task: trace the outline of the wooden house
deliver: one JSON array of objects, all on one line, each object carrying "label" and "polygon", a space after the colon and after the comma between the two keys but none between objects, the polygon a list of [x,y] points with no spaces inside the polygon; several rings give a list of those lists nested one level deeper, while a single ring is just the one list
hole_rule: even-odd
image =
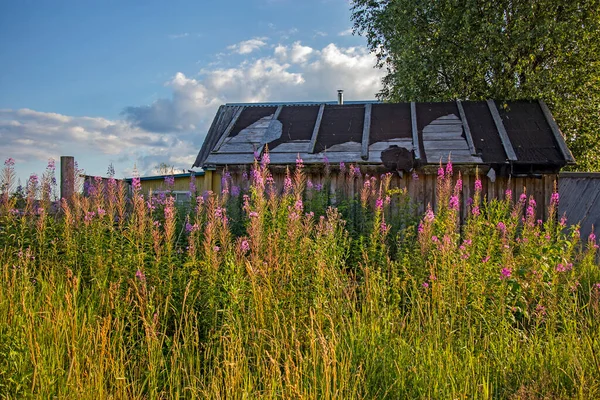
[{"label": "wooden house", "polygon": [[[163,192],[168,192],[175,196],[176,202],[183,203],[189,201],[193,190],[197,193],[202,193],[208,190],[212,190],[215,185],[219,184],[213,180],[220,179],[211,173],[207,174],[203,171],[192,172],[173,174],[146,176],[140,177],[141,192],[145,195],[156,194]],[[128,178],[124,180],[131,186],[133,178]]]},{"label": "wooden house", "polygon": [[[201,167],[206,171],[220,176],[226,167],[235,179],[268,147],[274,179],[281,182],[286,167],[294,165],[298,155],[302,158],[312,183],[322,183],[325,163],[331,163],[332,171],[328,189],[333,193],[341,186],[338,164],[358,165],[363,173],[373,175],[390,171],[395,174],[391,185],[406,189],[421,212],[430,203],[435,205],[437,169],[450,158],[456,170],[463,171],[463,213],[472,194],[476,170],[482,181],[484,194],[489,198],[503,198],[507,187],[517,194],[527,187],[527,193],[534,195],[540,208],[547,205],[560,169],[574,160],[547,106],[541,101],[502,102],[489,100],[428,103],[385,103],[375,102],[226,104],[219,108],[193,167]],[[362,186],[362,177],[356,177],[355,190]]]}]

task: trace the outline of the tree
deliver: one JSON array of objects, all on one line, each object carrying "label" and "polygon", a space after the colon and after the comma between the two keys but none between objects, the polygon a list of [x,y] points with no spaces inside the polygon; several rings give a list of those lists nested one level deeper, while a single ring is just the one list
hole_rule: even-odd
[{"label": "tree", "polygon": [[174,174],[174,166],[172,165],[170,165],[164,162],[162,162],[155,167],[159,174],[164,175]]},{"label": "tree", "polygon": [[506,100],[543,99],[549,105],[578,163],[577,168],[581,170],[600,170],[600,0],[386,0],[353,0],[352,15],[355,32],[367,37],[369,48],[377,54],[379,66],[388,70],[379,98],[392,101],[442,101],[455,99],[480,100],[490,98]]}]

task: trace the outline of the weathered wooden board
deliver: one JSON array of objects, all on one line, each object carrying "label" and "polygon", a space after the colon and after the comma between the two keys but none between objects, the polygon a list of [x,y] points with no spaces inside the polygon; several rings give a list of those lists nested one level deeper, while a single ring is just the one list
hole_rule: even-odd
[{"label": "weathered wooden board", "polygon": [[451,139],[444,141],[439,140],[433,141],[430,140],[424,141],[424,145],[426,153],[430,150],[470,150],[467,144],[464,139],[451,138]]},{"label": "weathered wooden board", "polygon": [[207,158],[205,164],[227,165],[229,164],[233,165],[238,164],[250,164],[254,162],[254,155],[251,153],[237,153],[225,154],[211,153]]},{"label": "weathered wooden board", "polygon": [[582,240],[586,239],[594,226],[596,232],[600,227],[600,174],[580,178],[574,177],[577,174],[572,174],[559,175],[558,185],[560,197],[559,208],[559,216],[566,215],[569,224],[582,224],[580,229]]},{"label": "weathered wooden board", "polygon": [[318,113],[316,121],[314,126],[310,144],[309,148],[309,152],[314,153],[315,148],[317,141],[319,131],[325,107],[325,105],[321,103]]},{"label": "weathered wooden board", "polygon": [[218,151],[221,146],[227,138],[244,109],[244,107],[239,107],[239,108],[235,113],[229,124],[221,136],[221,137],[217,143],[214,148],[214,151]]},{"label": "weathered wooden board", "polygon": [[369,136],[371,124],[371,117],[372,105],[368,102],[365,106],[364,123],[363,128],[361,148],[361,157],[366,161],[369,157]]},{"label": "weathered wooden board", "polygon": [[467,148],[466,150],[458,150],[454,151],[442,150],[436,150],[426,151],[426,158],[428,163],[436,163],[441,160],[444,164],[448,159],[449,156],[453,164],[481,164],[482,160],[478,157],[473,157],[470,152]]},{"label": "weathered wooden board", "polygon": [[299,141],[294,141],[282,143],[272,150],[270,150],[270,153],[308,153],[309,151],[310,141],[304,140],[297,140]]},{"label": "weathered wooden board", "polygon": [[511,143],[495,103],[493,100],[487,100],[487,104],[497,129],[503,146],[509,160],[514,161],[518,160],[517,156]]},{"label": "weathered wooden board", "polygon": [[394,140],[383,141],[374,143],[369,146],[369,151],[382,151],[392,146],[396,146],[405,148],[408,150],[412,150],[413,148],[412,144],[412,140],[408,139],[392,139]]},{"label": "weathered wooden board", "polygon": [[239,142],[241,143],[226,143],[222,145],[220,149],[216,154],[230,154],[245,153],[249,153],[253,156],[254,152],[256,151],[258,152],[262,146],[260,143]]},{"label": "weathered wooden board", "polygon": [[554,136],[556,142],[559,148],[565,159],[569,163],[575,163],[575,159],[565,143],[564,138],[558,126],[545,102],[543,100],[539,100],[539,104],[548,123]]},{"label": "weathered wooden board", "polygon": [[347,142],[339,144],[334,145],[330,147],[325,151],[327,154],[335,152],[361,152],[362,148],[361,143],[354,142],[350,141],[351,142]]},{"label": "weathered wooden board", "polygon": [[417,124],[416,103],[411,101],[411,114],[412,134],[412,138],[415,157],[417,160],[421,158],[419,143],[418,131]]},{"label": "weathered wooden board", "polygon": [[469,124],[468,123],[464,109],[460,100],[459,99],[456,103],[459,111],[460,117],[462,121],[463,128],[468,145],[472,155],[476,155],[476,151]]},{"label": "weathered wooden board", "polygon": [[462,129],[462,124],[455,125],[439,124],[435,125],[431,124],[426,126],[423,130],[423,138],[425,139],[426,135],[433,133],[437,133],[439,132],[444,133],[448,132],[454,134],[462,135],[463,127]]}]

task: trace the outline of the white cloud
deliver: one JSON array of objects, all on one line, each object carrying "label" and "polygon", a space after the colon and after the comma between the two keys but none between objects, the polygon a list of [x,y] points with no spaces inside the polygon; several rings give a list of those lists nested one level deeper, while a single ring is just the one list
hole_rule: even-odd
[{"label": "white cloud", "polygon": [[259,49],[267,44],[266,41],[269,39],[265,37],[258,37],[260,38],[255,38],[243,41],[233,45],[228,46],[227,49],[232,51],[233,53],[242,54],[242,55],[251,53],[254,51]]},{"label": "white cloud", "polygon": [[353,33],[353,29],[351,28],[349,28],[345,30],[338,33],[338,36],[351,36]]},{"label": "white cloud", "polygon": [[342,48],[332,43],[322,48],[316,48],[296,42],[291,44],[278,44],[270,55],[241,62],[229,68],[215,66],[202,70],[198,76],[191,77],[179,72],[164,84],[172,92],[169,98],[161,98],[148,105],[125,107],[122,119],[109,119],[97,117],[78,117],[26,109],[13,110],[9,109],[0,110],[0,158],[14,157],[19,162],[34,160],[45,161],[49,157],[71,154],[79,158],[84,169],[94,158],[103,164],[96,173],[104,173],[109,162],[113,160],[120,171],[135,164],[142,174],[150,173],[154,166],[162,162],[181,168],[190,168],[219,105],[230,102],[301,101],[335,101],[337,89],[344,89],[346,100],[372,100],[380,89],[384,71],[374,68],[376,58],[367,49],[359,47]]},{"label": "white cloud", "polygon": [[[40,112],[28,109],[1,109],[0,114],[0,142],[4,143],[0,150],[0,158],[5,159],[9,157],[16,159],[17,164],[35,161],[44,161],[51,157],[57,159],[62,155],[71,154],[81,161],[85,161],[85,154],[92,154],[97,157],[102,155],[108,159],[129,158],[131,165],[137,159],[146,155],[157,154],[168,160],[177,154],[185,154],[191,144],[183,141],[174,134],[160,134],[146,131],[121,120],[111,120],[103,118],[74,117],[53,113]],[[140,164],[144,171],[150,166]]]},{"label": "white cloud", "polygon": [[311,47],[301,45],[299,41],[294,43],[291,47],[289,54],[290,61],[293,63],[305,63],[309,57],[314,51]]}]

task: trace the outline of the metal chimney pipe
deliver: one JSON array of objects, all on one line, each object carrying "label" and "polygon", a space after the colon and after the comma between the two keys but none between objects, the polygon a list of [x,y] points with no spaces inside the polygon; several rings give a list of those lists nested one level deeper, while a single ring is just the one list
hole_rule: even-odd
[{"label": "metal chimney pipe", "polygon": [[338,103],[339,105],[343,105],[344,104],[343,101],[343,90],[339,90],[337,91],[338,93]]}]

